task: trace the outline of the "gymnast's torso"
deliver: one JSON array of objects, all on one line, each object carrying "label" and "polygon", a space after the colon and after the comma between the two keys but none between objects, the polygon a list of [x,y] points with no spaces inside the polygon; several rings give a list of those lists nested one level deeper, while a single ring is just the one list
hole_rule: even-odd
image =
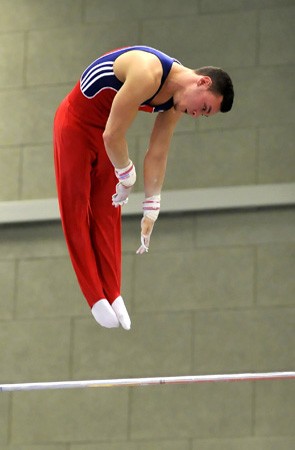
[{"label": "gymnast's torso", "polygon": [[163,112],[173,107],[173,97],[161,104],[153,104],[153,100],[160,91],[166,80],[171,70],[173,63],[180,64],[178,60],[169,56],[162,52],[150,47],[144,46],[129,46],[106,53],[91,63],[84,71],[79,81],[74,88],[68,95],[68,99],[74,113],[78,118],[84,122],[95,126],[104,127],[109,115],[114,97],[124,83],[115,75],[114,68],[114,64],[118,57],[128,52],[135,51],[141,51],[153,54],[159,59],[162,67],[162,74],[160,86],[153,96],[144,101],[139,107],[139,111],[151,112]]}]

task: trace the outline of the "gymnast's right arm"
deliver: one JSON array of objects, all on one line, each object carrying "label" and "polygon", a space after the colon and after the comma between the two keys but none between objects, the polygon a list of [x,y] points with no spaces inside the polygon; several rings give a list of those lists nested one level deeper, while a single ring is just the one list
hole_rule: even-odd
[{"label": "gymnast's right arm", "polygon": [[154,58],[150,59],[150,55],[137,53],[133,55],[129,55],[128,60],[124,60],[119,69],[123,85],[117,93],[113,101],[109,116],[103,136],[106,151],[115,169],[115,173],[118,179],[116,191],[112,197],[112,202],[115,207],[124,205],[128,200],[128,196],[136,180],[136,172],[132,162],[129,158],[128,147],[126,138],[126,134],[137,114],[139,106],[157,90],[160,83],[160,77],[159,62],[154,60]]},{"label": "gymnast's right arm", "polygon": [[122,65],[120,74],[123,79],[123,85],[115,96],[106,125],[103,136],[105,147],[110,160],[116,169],[122,169],[128,166],[129,162],[128,146],[126,139],[126,134],[137,114],[139,106],[148,98],[150,98],[157,90],[160,84],[161,78],[161,73],[158,67],[159,62],[155,65],[154,59],[151,60],[144,55],[135,54],[132,58],[128,60],[128,64]]}]

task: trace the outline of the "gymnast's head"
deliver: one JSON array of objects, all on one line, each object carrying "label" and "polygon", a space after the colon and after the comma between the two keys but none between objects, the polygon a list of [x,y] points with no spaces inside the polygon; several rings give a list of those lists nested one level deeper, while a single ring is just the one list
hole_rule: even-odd
[{"label": "gymnast's head", "polygon": [[208,76],[212,82],[208,89],[213,93],[219,95],[223,97],[220,107],[220,112],[224,113],[230,111],[232,107],[234,98],[234,90],[232,81],[229,75],[223,69],[211,66],[204,66],[193,71],[198,75]]},{"label": "gymnast's head", "polygon": [[173,97],[175,110],[189,115],[195,118],[202,116],[208,117],[220,112],[224,113],[230,111],[233,105],[234,93],[233,84],[229,75],[223,70],[219,68],[211,66],[206,66],[193,70],[183,68],[183,82]]}]

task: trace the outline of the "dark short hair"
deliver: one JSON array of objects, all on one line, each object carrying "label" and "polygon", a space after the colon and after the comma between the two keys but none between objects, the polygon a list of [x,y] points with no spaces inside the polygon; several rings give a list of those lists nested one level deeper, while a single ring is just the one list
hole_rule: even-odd
[{"label": "dark short hair", "polygon": [[206,66],[199,68],[194,71],[195,73],[201,75],[208,76],[212,79],[212,84],[209,90],[215,93],[223,96],[223,99],[221,103],[220,112],[224,113],[230,111],[232,107],[234,96],[234,92],[233,85],[232,81],[230,77],[225,71],[220,68],[215,67],[211,66]]}]

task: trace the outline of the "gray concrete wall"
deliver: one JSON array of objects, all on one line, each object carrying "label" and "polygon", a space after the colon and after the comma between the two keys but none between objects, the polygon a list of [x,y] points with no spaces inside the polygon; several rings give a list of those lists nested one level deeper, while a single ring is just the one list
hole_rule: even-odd
[{"label": "gray concrete wall", "polygon": [[[277,209],[196,213],[181,215],[161,215],[153,235],[150,253],[141,257],[135,255],[139,237],[139,218],[124,218],[123,293],[134,324],[131,331],[102,329],[96,325],[78,288],[68,257],[59,223],[4,225],[0,230],[0,383],[13,382],[259,371],[294,370],[295,286],[295,209],[290,207]],[[128,0],[0,0],[0,201],[55,197],[51,141],[52,118],[57,105],[74,84],[87,64],[101,53],[116,47],[138,43],[154,46],[178,58],[187,66],[220,65],[231,73],[235,86],[236,101],[232,113],[196,121],[185,117],[178,126],[171,150],[165,188],[175,189],[295,182],[294,113],[294,0],[164,0],[160,1]],[[101,389],[0,394],[0,450],[254,450],[293,449],[295,444],[294,425],[294,381],[248,383]],[[142,191],[141,163],[154,117],[141,112],[129,133],[130,152],[138,168],[139,178],[136,189]]]}]

